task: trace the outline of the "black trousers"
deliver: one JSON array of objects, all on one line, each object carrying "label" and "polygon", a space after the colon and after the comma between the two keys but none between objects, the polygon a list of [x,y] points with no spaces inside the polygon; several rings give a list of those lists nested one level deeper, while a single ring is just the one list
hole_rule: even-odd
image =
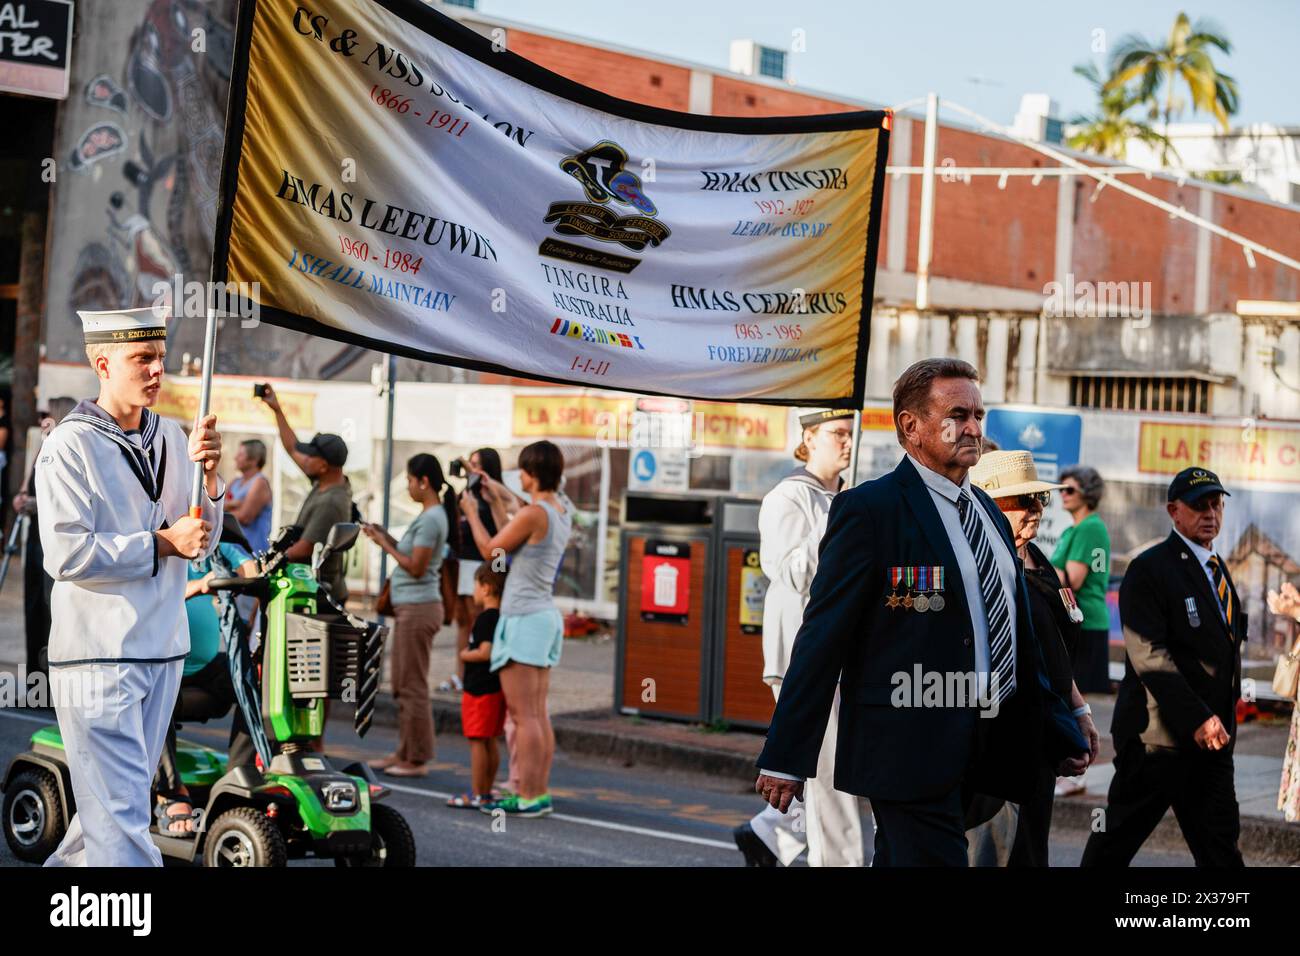
[{"label": "black trousers", "polygon": [[871,806],[875,821],[875,847],[872,867],[928,866],[963,867],[968,866],[964,801],[960,785],[941,797],[920,801],[888,801],[872,798]]},{"label": "black trousers", "polygon": [[[226,655],[221,652],[200,671],[183,679],[166,745],[160,759],[155,785],[159,793],[172,794],[177,793],[182,781],[176,762],[176,727],[178,723],[201,721],[222,717],[230,710],[236,699],[229,674],[229,667]],[[254,764],[255,750],[240,709],[235,707],[229,740],[227,771],[237,766]]]},{"label": "black trousers", "polygon": [[47,651],[51,622],[50,600],[53,581],[45,572],[43,566],[43,552],[36,519],[34,515],[28,522],[27,539],[23,562],[23,594],[27,673],[43,672],[48,676]]},{"label": "black trousers", "polygon": [[1011,867],[1049,867],[1049,841],[1055,797],[1056,773],[1053,767],[1045,763],[1041,766],[1034,796],[1019,805],[1020,811],[1017,830],[1007,865]]},{"label": "black trousers", "polygon": [[1118,751],[1104,818],[1104,829],[1091,833],[1080,865],[1086,867],[1126,867],[1171,806],[1197,867],[1240,867],[1244,865],[1239,849],[1240,819],[1235,790],[1232,752],[1186,751],[1147,747],[1138,739],[1125,742]]},{"label": "black trousers", "polygon": [[[967,867],[969,863],[966,831],[996,811],[1000,801],[975,793],[968,787],[960,783],[947,793],[926,800],[892,801],[869,797],[875,822],[875,851],[871,867],[928,866]],[[976,718],[971,729],[971,749],[967,764],[967,773],[981,759],[986,749],[989,722]]]},{"label": "black trousers", "polygon": [[1083,629],[1071,653],[1071,668],[1077,685],[1081,693],[1109,693],[1111,681],[1109,675],[1109,631],[1105,629]]}]

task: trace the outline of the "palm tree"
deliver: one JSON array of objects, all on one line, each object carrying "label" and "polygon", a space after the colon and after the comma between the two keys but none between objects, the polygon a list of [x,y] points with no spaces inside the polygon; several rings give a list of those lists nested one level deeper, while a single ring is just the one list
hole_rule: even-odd
[{"label": "palm tree", "polygon": [[[1112,61],[1111,75],[1106,84],[1107,89],[1116,89],[1135,81],[1138,101],[1150,104],[1150,119],[1163,118],[1165,135],[1174,116],[1180,115],[1185,104],[1175,96],[1179,79],[1189,89],[1193,111],[1203,111],[1214,115],[1225,132],[1229,129],[1228,117],[1237,111],[1239,102],[1238,86],[1235,79],[1217,69],[1211,58],[1211,49],[1216,48],[1224,54],[1231,54],[1231,43],[1216,25],[1202,18],[1192,24],[1186,14],[1181,11],[1176,18],[1167,41],[1158,45],[1134,33],[1124,38],[1117,45]],[[1168,143],[1161,152],[1162,165],[1167,165]],[[1164,100],[1162,107],[1157,98],[1161,93]]]},{"label": "palm tree", "polygon": [[1099,97],[1099,111],[1091,116],[1077,115],[1069,122],[1078,128],[1066,141],[1070,147],[1091,152],[1121,161],[1126,158],[1127,143],[1135,138],[1153,148],[1160,147],[1161,151],[1174,150],[1168,139],[1146,123],[1126,115],[1131,108],[1141,102],[1141,97],[1125,84],[1112,86],[1102,79],[1099,69],[1094,63],[1075,65],[1074,72],[1088,81]]}]

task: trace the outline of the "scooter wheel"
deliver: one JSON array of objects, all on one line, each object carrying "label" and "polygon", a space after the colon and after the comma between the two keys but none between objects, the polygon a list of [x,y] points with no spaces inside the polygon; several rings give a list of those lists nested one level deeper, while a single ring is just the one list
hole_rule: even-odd
[{"label": "scooter wheel", "polygon": [[367,856],[335,857],[335,865],[342,867],[414,867],[416,863],[416,846],[414,836],[406,820],[398,811],[384,804],[371,803],[371,853]]},{"label": "scooter wheel", "polygon": [[31,767],[16,774],[6,788],[3,804],[3,823],[5,839],[14,856],[25,862],[41,864],[57,849],[66,831],[63,808],[56,779],[47,769]]},{"label": "scooter wheel", "polygon": [[203,847],[204,865],[210,867],[284,867],[287,862],[287,848],[282,834],[266,816],[255,808],[246,806],[224,811],[208,828]]}]

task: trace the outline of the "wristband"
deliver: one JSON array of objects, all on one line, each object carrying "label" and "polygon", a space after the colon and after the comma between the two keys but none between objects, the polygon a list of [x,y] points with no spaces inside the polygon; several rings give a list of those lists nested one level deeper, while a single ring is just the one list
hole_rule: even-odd
[{"label": "wristband", "polygon": [[1084,715],[1091,715],[1092,711],[1089,704],[1085,703],[1084,705],[1075,709],[1071,712],[1072,717],[1077,718]]}]

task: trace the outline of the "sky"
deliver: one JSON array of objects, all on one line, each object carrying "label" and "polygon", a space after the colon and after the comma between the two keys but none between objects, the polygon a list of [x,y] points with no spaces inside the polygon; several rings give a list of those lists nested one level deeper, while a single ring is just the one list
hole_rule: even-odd
[{"label": "sky", "polygon": [[[1047,93],[1056,100],[1062,119],[1092,111],[1096,100],[1089,86],[1071,72],[1074,64],[1108,60],[1108,53],[1094,53],[1096,44],[1111,50],[1125,34],[1138,33],[1154,41],[1165,39],[1179,10],[1214,22],[1234,45],[1232,55],[1214,54],[1217,67],[1238,79],[1241,103],[1233,124],[1261,122],[1300,125],[1300,99],[1295,95],[1294,60],[1300,33],[1300,3],[1295,0],[1238,0],[1198,5],[1160,0],[1097,0],[1075,4],[1035,0],[986,0],[982,3],[924,0],[885,3],[869,0],[477,0],[483,14],[726,69],[731,39],[752,39],[766,45],[789,49],[794,30],[803,30],[807,52],[790,54],[791,74],[799,87],[839,94],[889,107],[933,92],[1006,125],[1012,121],[1023,92]],[[1189,107],[1182,121],[1208,121],[1206,114],[1191,115]]]}]

